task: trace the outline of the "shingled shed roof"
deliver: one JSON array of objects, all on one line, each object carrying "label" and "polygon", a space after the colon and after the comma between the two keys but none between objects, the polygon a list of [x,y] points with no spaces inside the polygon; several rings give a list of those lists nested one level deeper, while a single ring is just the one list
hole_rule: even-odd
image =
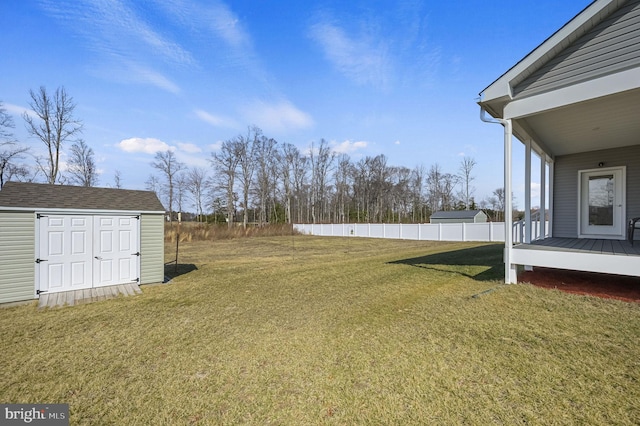
[{"label": "shingled shed roof", "polygon": [[14,182],[7,182],[0,192],[0,208],[51,209],[90,210],[104,210],[113,211],[118,210],[148,212],[164,212],[165,210],[155,193],[151,191],[117,189],[113,188],[101,188]]}]

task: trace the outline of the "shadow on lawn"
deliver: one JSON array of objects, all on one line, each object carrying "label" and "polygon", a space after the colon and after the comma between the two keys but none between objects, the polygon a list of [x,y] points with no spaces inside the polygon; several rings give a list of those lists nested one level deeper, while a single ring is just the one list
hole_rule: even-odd
[{"label": "shadow on lawn", "polygon": [[164,269],[165,283],[176,277],[187,274],[198,269],[195,264],[178,264],[176,269],[176,263],[172,262],[164,265]]},{"label": "shadow on lawn", "polygon": [[[456,273],[475,280],[481,281],[498,280],[503,278],[504,270],[502,255],[503,253],[503,244],[498,245],[490,245],[438,253],[412,258],[389,262],[391,264],[396,264],[407,265],[422,268],[429,270],[452,273]],[[478,268],[472,268],[475,266],[481,266],[486,268],[476,274],[468,271]]]}]

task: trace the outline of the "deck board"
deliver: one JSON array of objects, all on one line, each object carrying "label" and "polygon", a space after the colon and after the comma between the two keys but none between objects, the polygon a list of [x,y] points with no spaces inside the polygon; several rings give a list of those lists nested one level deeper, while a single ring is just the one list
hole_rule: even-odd
[{"label": "deck board", "polygon": [[625,240],[580,239],[576,238],[548,238],[541,240],[536,240],[529,244],[522,244],[515,246],[519,249],[548,250],[552,250],[570,252],[584,252],[625,256],[640,256],[640,244],[632,246],[629,241]]}]

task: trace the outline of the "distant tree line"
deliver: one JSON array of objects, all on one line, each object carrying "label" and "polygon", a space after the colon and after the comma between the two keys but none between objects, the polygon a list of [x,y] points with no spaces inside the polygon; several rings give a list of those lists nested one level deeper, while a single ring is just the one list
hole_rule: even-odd
[{"label": "distant tree line", "polygon": [[164,200],[173,221],[178,211],[190,210],[194,220],[214,222],[240,223],[244,226],[272,223],[428,222],[431,213],[440,210],[484,209],[495,221],[500,219],[499,211],[504,205],[503,191],[498,190],[478,204],[473,197],[473,188],[475,160],[466,156],[462,160],[457,174],[446,172],[436,163],[428,169],[421,165],[411,169],[406,167],[389,165],[385,155],[370,156],[354,161],[347,155],[334,152],[324,138],[304,151],[289,143],[280,143],[265,135],[257,126],[249,126],[246,132],[222,142],[219,150],[211,154],[208,168],[196,167],[188,168],[177,160],[173,151],[158,152],[152,166],[161,173],[149,175],[147,189],[155,191]]},{"label": "distant tree line", "polygon": [[[423,164],[413,168],[389,165],[386,155],[369,156],[356,160],[333,151],[325,139],[313,143],[305,152],[291,143],[281,143],[266,135],[256,126],[249,126],[246,132],[222,142],[220,148],[211,154],[208,167],[188,167],[177,159],[174,151],[169,150],[157,153],[151,165],[159,173],[149,175],[145,188],[156,192],[170,213],[170,220],[175,219],[178,212],[190,212],[196,221],[239,223],[246,227],[251,224],[282,223],[427,222],[432,212],[444,210],[484,209],[492,220],[503,220],[504,192],[500,187],[489,196],[476,204],[473,187],[475,160],[469,157],[463,158],[456,173],[445,171],[436,163],[427,168]],[[15,124],[0,102],[0,189],[8,180],[31,181],[45,181],[50,184],[68,184],[84,186],[97,186],[98,174],[93,151],[81,137],[83,123],[75,117],[75,103],[62,86],[51,93],[41,86],[38,91],[30,91],[30,111],[22,114],[28,133],[46,147],[45,156],[33,156],[29,147],[22,146],[15,139],[12,132]],[[123,188],[120,171],[115,170],[113,187]],[[68,144],[65,166],[60,165],[63,148]],[[35,168],[26,162],[31,157],[35,162]]]}]

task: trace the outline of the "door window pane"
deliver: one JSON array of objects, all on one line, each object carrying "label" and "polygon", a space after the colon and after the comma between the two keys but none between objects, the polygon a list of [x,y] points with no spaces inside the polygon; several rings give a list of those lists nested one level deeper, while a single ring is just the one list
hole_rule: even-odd
[{"label": "door window pane", "polygon": [[614,175],[597,176],[589,177],[588,188],[589,212],[589,225],[604,226],[613,226],[614,183]]}]

